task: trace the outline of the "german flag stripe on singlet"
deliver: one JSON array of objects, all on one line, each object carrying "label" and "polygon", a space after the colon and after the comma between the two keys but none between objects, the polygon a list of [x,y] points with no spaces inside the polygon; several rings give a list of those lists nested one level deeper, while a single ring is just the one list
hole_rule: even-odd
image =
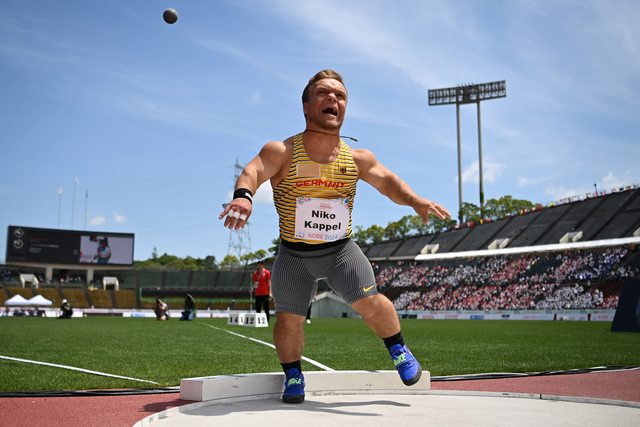
[{"label": "german flag stripe on singlet", "polygon": [[292,242],[312,244],[326,243],[321,241],[296,238],[295,228],[296,202],[299,197],[307,197],[325,199],[342,199],[347,198],[349,218],[345,237],[350,237],[352,233],[351,213],[356,192],[356,185],[358,180],[356,167],[351,153],[351,149],[344,141],[340,140],[340,153],[334,162],[329,164],[319,164],[312,161],[307,155],[303,144],[302,133],[294,135],[293,157],[287,177],[273,191],[274,203],[279,216],[280,235],[282,239]]}]

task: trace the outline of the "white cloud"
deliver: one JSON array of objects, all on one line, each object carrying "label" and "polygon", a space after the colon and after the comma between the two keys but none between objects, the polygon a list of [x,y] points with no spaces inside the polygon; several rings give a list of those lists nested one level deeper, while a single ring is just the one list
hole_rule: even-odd
[{"label": "white cloud", "polygon": [[545,194],[549,195],[552,201],[555,201],[574,196],[584,197],[587,193],[594,193],[597,185],[598,192],[606,191],[607,193],[614,189],[617,190],[622,187],[625,187],[636,183],[637,178],[633,177],[630,171],[625,172],[621,177],[616,176],[610,171],[606,176],[594,183],[584,183],[578,186],[570,187],[553,187],[545,190]]},{"label": "white cloud", "polygon": [[607,175],[601,179],[598,185],[599,191],[609,191],[613,189],[618,189],[618,188],[627,186],[635,183],[633,178],[631,177],[631,173],[627,171],[621,178],[617,177],[610,171],[608,175]]},{"label": "white cloud", "polygon": [[256,105],[260,103],[261,103],[262,99],[261,98],[261,93],[260,91],[256,91],[250,99],[249,98],[248,105]]},{"label": "white cloud", "polygon": [[101,216],[96,216],[98,217],[95,217],[89,221],[90,224],[95,226],[103,224],[107,221],[106,220],[105,218]]},{"label": "white cloud", "polygon": [[271,185],[269,180],[261,185],[254,196],[254,203],[261,204],[266,204],[270,205],[273,204],[273,193]]},{"label": "white cloud", "polygon": [[521,186],[536,186],[548,181],[554,178],[554,176],[543,176],[545,177],[533,178],[519,177],[518,180],[518,185]]},{"label": "white cloud", "polygon": [[128,219],[124,216],[117,213],[114,213],[114,221],[117,223],[127,223],[128,221]]},{"label": "white cloud", "polygon": [[529,179],[524,177],[520,177],[518,180],[518,185],[521,186],[536,185],[542,182],[544,180],[542,179]]},{"label": "white cloud", "polygon": [[545,190],[545,194],[550,195],[550,201],[556,201],[567,198],[576,196],[581,197],[585,195],[586,193],[593,192],[593,187],[590,191],[587,187],[575,188],[560,186],[558,187],[553,187]]},{"label": "white cloud", "polygon": [[[485,182],[494,183],[501,175],[502,170],[507,166],[496,162],[487,161],[489,162],[483,162],[483,181]],[[468,182],[479,183],[479,161],[475,160],[462,174],[462,182]],[[457,176],[456,181],[457,183]]]}]

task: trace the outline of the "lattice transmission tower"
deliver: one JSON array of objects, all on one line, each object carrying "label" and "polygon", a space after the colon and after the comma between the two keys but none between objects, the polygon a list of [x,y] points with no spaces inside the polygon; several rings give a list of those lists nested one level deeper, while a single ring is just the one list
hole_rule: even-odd
[{"label": "lattice transmission tower", "polygon": [[[250,224],[249,224],[248,220],[244,227],[237,230],[231,230],[228,249],[228,255],[235,255],[241,261],[242,256],[251,252]],[[234,177],[232,191],[235,191],[235,185],[244,168],[244,167],[240,165],[237,158],[234,167]]]}]

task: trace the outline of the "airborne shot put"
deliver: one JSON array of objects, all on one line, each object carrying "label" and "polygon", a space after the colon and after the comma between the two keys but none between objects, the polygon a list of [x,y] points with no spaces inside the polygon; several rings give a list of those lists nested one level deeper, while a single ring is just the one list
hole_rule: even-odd
[{"label": "airborne shot put", "polygon": [[331,70],[323,70],[310,79],[302,94],[303,111],[307,123],[304,131],[283,141],[272,141],[263,146],[260,152],[244,169],[236,184],[233,200],[223,211],[219,217],[229,229],[244,227],[251,214],[253,194],[264,181],[270,180],[279,221],[281,243],[272,271],[272,293],[275,303],[276,321],[273,338],[279,360],[286,375],[285,388],[282,398],[285,403],[300,403],[304,401],[304,376],[300,365],[305,340],[303,327],[308,309],[317,289],[317,283],[321,278],[360,315],[368,326],[383,340],[404,384],[409,386],[418,382],[422,372],[421,366],[406,346],[394,306],[385,296],[378,294],[371,265],[356,243],[350,239],[352,232],[351,213],[353,208],[357,181],[361,178],[397,204],[412,207],[426,224],[430,213],[442,219],[451,215],[440,205],[420,197],[401,179],[377,161],[373,153],[365,149],[353,149],[343,142],[339,134],[345,115],[348,95],[341,74]]}]

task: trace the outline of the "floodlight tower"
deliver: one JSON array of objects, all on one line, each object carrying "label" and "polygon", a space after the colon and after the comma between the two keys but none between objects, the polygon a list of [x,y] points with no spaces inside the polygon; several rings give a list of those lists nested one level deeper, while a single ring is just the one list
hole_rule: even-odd
[{"label": "floodlight tower", "polygon": [[481,120],[481,114],[480,101],[506,97],[506,81],[495,82],[482,84],[472,84],[450,88],[430,90],[428,92],[430,106],[444,105],[449,104],[456,104],[457,124],[458,171],[459,201],[459,221],[462,222],[463,193],[462,188],[461,136],[460,131],[460,104],[477,103],[478,131],[479,161],[479,182],[480,204],[481,213],[484,213],[484,198],[483,175]]},{"label": "floodlight tower", "polygon": [[[228,255],[232,254],[237,256],[238,260],[241,260],[242,256],[251,252],[251,242],[249,224],[248,219],[244,228],[235,229],[231,230],[228,251]],[[234,167],[234,173],[233,190],[235,190],[235,185],[244,167],[240,165],[237,158]]]}]

